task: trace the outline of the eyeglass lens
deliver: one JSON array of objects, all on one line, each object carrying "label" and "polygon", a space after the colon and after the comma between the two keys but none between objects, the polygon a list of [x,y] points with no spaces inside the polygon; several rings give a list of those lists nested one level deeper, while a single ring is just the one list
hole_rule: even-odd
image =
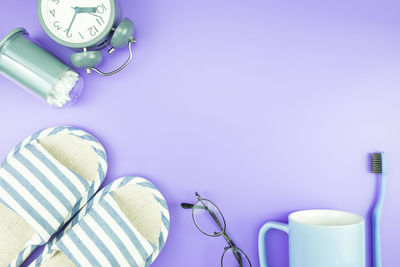
[{"label": "eyeglass lens", "polygon": [[221,235],[224,231],[226,227],[225,222],[221,213],[217,207],[210,201],[204,199],[196,203],[193,208],[193,217],[197,226],[200,230],[208,235],[215,236]]},{"label": "eyeglass lens", "polygon": [[227,267],[251,267],[251,264],[246,256],[240,249],[233,247],[225,251],[223,255],[222,262],[222,266]]}]

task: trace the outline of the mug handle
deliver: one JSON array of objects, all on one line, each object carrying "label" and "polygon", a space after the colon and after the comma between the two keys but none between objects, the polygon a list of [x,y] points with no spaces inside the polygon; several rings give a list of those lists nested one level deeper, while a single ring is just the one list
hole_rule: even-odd
[{"label": "mug handle", "polygon": [[267,231],[271,229],[275,229],[283,231],[289,234],[289,225],[284,223],[274,222],[268,222],[262,226],[259,233],[258,246],[260,265],[262,267],[268,267],[266,253],[265,238]]}]

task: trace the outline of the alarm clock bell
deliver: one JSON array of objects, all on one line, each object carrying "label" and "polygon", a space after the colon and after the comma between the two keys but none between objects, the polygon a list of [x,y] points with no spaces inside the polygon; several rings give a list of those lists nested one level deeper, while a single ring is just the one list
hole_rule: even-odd
[{"label": "alarm clock bell", "polygon": [[109,76],[117,73],[123,69],[129,64],[132,59],[132,43],[135,43],[136,41],[133,36],[134,32],[134,26],[131,20],[124,18],[119,24],[116,29],[112,28],[114,32],[111,38],[110,44],[111,46],[108,51],[109,54],[113,53],[116,48],[121,48],[128,45],[129,51],[129,57],[123,65],[115,70],[110,72],[102,72],[96,67],[101,64],[102,60],[102,53],[99,51],[89,51],[85,47],[82,52],[77,53],[70,56],[71,63],[75,66],[79,68],[85,68],[89,75],[93,70],[103,76]]}]

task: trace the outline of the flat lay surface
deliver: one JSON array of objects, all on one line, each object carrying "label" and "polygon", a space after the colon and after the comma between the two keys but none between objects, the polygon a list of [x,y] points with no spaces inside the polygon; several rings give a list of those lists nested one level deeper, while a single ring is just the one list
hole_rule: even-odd
[{"label": "flat lay surface", "polygon": [[[325,1],[310,0],[258,1],[204,1],[119,0],[122,12],[134,22],[136,29],[133,62],[119,74],[110,77],[81,73],[85,81],[83,93],[74,105],[63,109],[55,109],[33,97],[12,82],[0,75],[0,106],[1,120],[0,157],[4,158],[13,147],[24,138],[41,129],[58,125],[71,125],[84,129],[100,140],[108,154],[108,171],[103,187],[120,177],[130,175],[145,177],[155,184],[166,198],[171,214],[171,226],[168,239],[163,250],[152,266],[219,266],[226,242],[223,237],[208,237],[195,228],[190,210],[181,209],[180,202],[196,202],[195,192],[212,201],[220,208],[225,218],[229,236],[249,257],[254,266],[259,266],[257,246],[258,231],[264,223],[271,220],[285,222],[290,213],[297,210],[318,208],[343,210],[359,214],[366,219],[366,244],[367,266],[372,266],[371,213],[378,179],[370,172],[368,152],[385,151],[387,159],[387,189],[382,218],[382,254],[384,267],[399,266],[398,247],[400,216],[398,212],[400,180],[400,128],[399,124],[400,74],[400,29],[399,2],[394,0],[370,1],[353,0]],[[42,29],[36,14],[36,0],[17,4],[10,0],[3,0],[0,33],[1,38],[16,27],[24,27],[36,41],[69,64],[69,56],[73,51],[54,42]],[[286,234],[271,230],[267,236],[267,255],[271,267],[288,266],[288,239]],[[101,69],[113,70],[124,61],[128,53],[125,48],[105,56]]]}]

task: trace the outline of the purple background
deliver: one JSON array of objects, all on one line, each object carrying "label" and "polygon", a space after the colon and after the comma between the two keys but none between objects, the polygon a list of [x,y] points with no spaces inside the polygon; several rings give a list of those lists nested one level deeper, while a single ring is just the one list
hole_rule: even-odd
[{"label": "purple background", "polygon": [[[5,78],[0,77],[0,99],[1,127],[0,156],[4,157],[21,139],[42,128],[57,125],[73,125],[86,129],[102,141],[109,155],[109,169],[106,184],[123,175],[139,175],[151,179],[167,197],[172,219],[170,235],[165,248],[153,266],[218,266],[226,242],[221,238],[211,238],[201,234],[194,226],[190,212],[179,208],[180,201],[193,201],[195,190],[217,203],[226,217],[228,232],[240,248],[247,252],[254,265],[258,266],[257,239],[259,227],[268,220],[286,221],[289,213],[298,209],[323,208],[343,209],[363,215],[367,220],[367,263],[371,266],[370,212],[377,180],[368,170],[368,153],[380,150],[387,152],[388,189],[383,214],[382,245],[384,266],[400,266],[397,243],[400,236],[400,215],[398,211],[400,178],[400,91],[398,87],[400,80],[400,2],[395,0],[302,0],[267,1],[209,0],[196,1],[160,0],[120,0],[123,12],[135,22],[137,30],[134,62],[123,72],[107,79],[95,75],[85,76],[86,88],[77,103],[72,107],[60,110],[54,109],[35,99]],[[2,0],[1,37],[14,28],[23,26],[48,49],[67,61],[71,51],[51,41],[41,28],[36,15],[35,1]],[[268,253],[272,267],[288,266],[287,238],[284,233],[273,231],[268,236]],[[112,69],[125,58],[127,53],[124,49],[113,58],[107,57],[102,69]]]}]

